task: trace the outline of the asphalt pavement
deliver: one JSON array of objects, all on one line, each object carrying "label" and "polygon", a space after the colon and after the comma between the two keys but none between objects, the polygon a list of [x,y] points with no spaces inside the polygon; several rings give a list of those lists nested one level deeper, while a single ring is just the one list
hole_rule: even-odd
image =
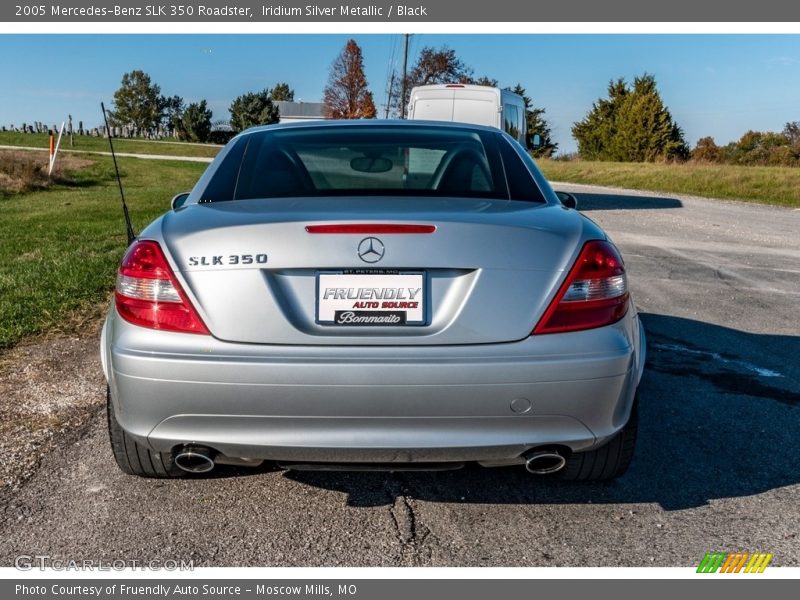
[{"label": "asphalt pavement", "polygon": [[[520,468],[488,469],[473,467],[445,473],[313,473],[220,467],[209,477],[166,481],[146,480],[123,475],[112,462],[102,411],[97,410],[80,436],[67,437],[61,447],[49,453],[29,482],[0,500],[0,565],[12,565],[15,556],[41,554],[69,559],[192,560],[199,566],[696,566],[707,551],[774,552],[773,565],[800,565],[800,322],[800,210],[576,185],[554,186],[577,194],[581,211],[602,225],[621,249],[627,263],[632,290],[648,335],[648,361],[641,387],[640,438],[632,467],[624,478],[605,484],[570,484],[530,476]],[[102,380],[95,378],[96,394],[103,396]]]}]

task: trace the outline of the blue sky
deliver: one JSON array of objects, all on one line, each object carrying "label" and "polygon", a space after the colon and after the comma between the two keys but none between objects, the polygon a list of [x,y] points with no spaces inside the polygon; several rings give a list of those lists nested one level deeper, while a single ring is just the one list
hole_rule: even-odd
[{"label": "blue sky", "polygon": [[[800,120],[800,35],[449,35],[414,35],[411,39],[411,62],[421,47],[449,45],[479,75],[489,75],[505,86],[521,82],[538,106],[544,107],[562,152],[576,149],[570,134],[571,123],[582,118],[597,98],[604,94],[609,79],[622,76],[629,80],[645,71],[655,75],[664,99],[691,144],[708,134],[722,144],[739,138],[747,129],[780,130],[787,121]],[[100,124],[99,101],[110,103],[124,71],[145,69],[166,95],[179,94],[187,101],[207,99],[216,119],[228,118],[227,107],[235,96],[286,81],[296,90],[296,99],[320,101],[331,63],[350,35],[264,35],[0,35],[3,81],[0,91],[0,126],[40,120],[50,123],[60,122],[69,113],[89,126]],[[353,35],[363,48],[367,78],[379,105],[383,105],[390,63],[401,64],[402,35]]]}]

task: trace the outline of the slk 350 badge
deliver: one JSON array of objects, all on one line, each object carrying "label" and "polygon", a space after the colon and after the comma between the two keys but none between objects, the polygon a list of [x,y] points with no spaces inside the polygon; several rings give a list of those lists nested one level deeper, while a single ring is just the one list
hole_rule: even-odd
[{"label": "slk 350 badge", "polygon": [[188,259],[189,266],[228,266],[251,265],[260,265],[267,264],[268,260],[268,256],[264,253],[258,254],[240,254],[220,255],[198,256],[190,256]]}]

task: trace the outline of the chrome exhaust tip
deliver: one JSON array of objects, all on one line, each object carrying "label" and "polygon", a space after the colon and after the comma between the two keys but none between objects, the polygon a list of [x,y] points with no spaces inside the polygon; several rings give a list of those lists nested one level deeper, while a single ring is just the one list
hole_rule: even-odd
[{"label": "chrome exhaust tip", "polygon": [[214,453],[208,448],[197,446],[185,446],[179,450],[174,459],[176,466],[185,471],[191,473],[206,473],[211,471],[215,467]]},{"label": "chrome exhaust tip", "polygon": [[541,451],[535,451],[525,456],[525,468],[530,473],[538,475],[543,475],[555,473],[559,471],[566,465],[566,458],[556,451],[552,450],[543,450]]}]

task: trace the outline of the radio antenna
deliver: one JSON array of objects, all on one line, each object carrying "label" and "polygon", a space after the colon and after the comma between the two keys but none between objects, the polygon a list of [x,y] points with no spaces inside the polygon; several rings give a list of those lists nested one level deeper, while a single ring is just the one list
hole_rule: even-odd
[{"label": "radio antenna", "polygon": [[108,123],[107,114],[103,102],[101,102],[101,107],[103,114],[105,125],[107,135],[116,175],[122,206],[126,228],[127,240],[127,245],[130,246],[136,238],[131,221],[124,194],[122,183],[112,140],[112,133]]}]

